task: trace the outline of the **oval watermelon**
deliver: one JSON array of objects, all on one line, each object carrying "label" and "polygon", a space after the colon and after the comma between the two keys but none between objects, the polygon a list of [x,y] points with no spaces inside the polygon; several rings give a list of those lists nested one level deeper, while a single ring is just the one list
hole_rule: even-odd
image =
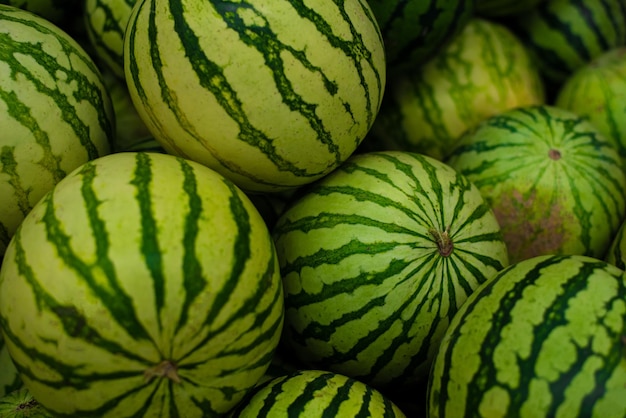
[{"label": "oval watermelon", "polygon": [[283,295],[275,249],[265,223],[248,198],[233,183],[200,164],[162,153],[115,153],[84,164],[61,181],[30,212],[9,245],[0,272],[0,326],[10,354],[25,385],[40,404],[57,415],[87,417],[178,416],[187,418],[217,416],[233,408],[266,372],[280,337],[283,318]]},{"label": "oval watermelon", "polygon": [[169,153],[200,162],[225,175],[246,191],[272,191],[285,190],[309,183],[329,173],[353,153],[370,128],[377,114],[384,89],[386,69],[383,44],[377,23],[365,0],[348,0],[339,2],[328,0],[266,0],[251,2],[210,2],[198,0],[180,0],[166,1],[144,0],[137,3],[126,31],[124,51],[125,72],[131,95],[141,116],[155,137]]},{"label": "oval watermelon", "polygon": [[508,264],[506,249],[495,217],[475,186],[442,162],[420,154],[390,151],[355,155],[332,173],[308,188],[282,213],[273,230],[285,291],[285,327],[282,343],[305,366],[330,370],[362,381],[388,393],[395,390],[414,391],[417,383],[423,381],[449,320],[473,289]]},{"label": "oval watermelon", "polygon": [[428,416],[432,418],[483,417],[487,418],[516,416],[521,418],[566,417],[623,417],[626,410],[626,362],[624,355],[626,328],[626,276],[623,270],[592,257],[547,255],[534,257],[514,264],[501,271],[477,289],[455,315],[443,339],[431,372],[429,388]]},{"label": "oval watermelon", "polygon": [[68,34],[42,17],[15,7],[0,5],[0,113],[0,218],[0,258],[19,224],[36,202],[68,173],[83,163],[109,153],[115,132],[115,123],[112,105],[101,74],[90,57]]}]

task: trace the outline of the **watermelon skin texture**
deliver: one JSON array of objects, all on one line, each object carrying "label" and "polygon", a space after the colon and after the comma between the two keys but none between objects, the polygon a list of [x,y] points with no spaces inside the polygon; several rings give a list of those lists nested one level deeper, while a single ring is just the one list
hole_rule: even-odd
[{"label": "watermelon skin texture", "polygon": [[415,153],[390,151],[355,155],[333,173],[306,189],[279,218],[273,230],[285,292],[285,323],[282,344],[304,367],[325,369],[357,379],[386,393],[404,390],[412,391],[419,382],[424,382],[439,341],[452,315],[474,288],[508,264],[507,254],[496,218],[475,187],[466,179],[438,160]]},{"label": "watermelon skin texture", "polygon": [[115,133],[115,122],[113,108],[101,74],[90,57],[69,35],[45,19],[27,11],[0,4],[0,106],[0,203],[0,258],[4,253],[9,241],[24,217],[37,201],[67,174],[83,163],[109,153]]},{"label": "watermelon skin texture", "polygon": [[5,343],[0,334],[0,397],[4,396],[22,387],[23,385],[15,365],[11,359]]},{"label": "watermelon skin texture", "polygon": [[159,416],[210,417],[223,415],[240,401],[265,373],[280,338],[283,316],[283,295],[275,249],[263,219],[241,190],[215,172],[199,164],[163,153],[115,153],[84,164],[66,177],[29,213],[9,246],[0,273],[0,324],[5,342],[24,383],[40,404],[58,416],[103,417]]},{"label": "watermelon skin texture", "polygon": [[598,0],[590,1],[568,0],[547,0],[542,2],[530,12],[518,15],[511,23],[511,27],[523,41],[538,64],[543,75],[547,81],[558,86],[566,80],[572,73],[603,53],[613,48],[626,45],[626,3],[622,0]]},{"label": "watermelon skin texture", "polygon": [[433,418],[458,417],[507,417],[512,416],[533,418],[552,417],[624,417],[626,409],[626,372],[624,354],[624,336],[626,332],[626,277],[623,270],[593,257],[546,255],[535,257],[510,265],[478,288],[468,299],[451,322],[431,370],[428,398],[428,416]]},{"label": "watermelon skin texture", "polygon": [[626,47],[617,47],[609,50],[598,56],[589,63],[580,68],[567,78],[556,95],[554,105],[571,111],[589,120],[608,140],[612,141],[619,153],[624,167],[626,170],[626,119],[624,115],[626,96]]},{"label": "watermelon skin texture", "polygon": [[377,23],[365,0],[330,1],[268,0],[254,2],[179,0],[167,2],[146,0],[136,3],[126,31],[124,51],[125,73],[131,96],[142,118],[155,137],[169,153],[199,162],[221,173],[246,191],[258,192],[288,190],[309,183],[326,175],[348,158],[362,141],[377,115],[386,82],[386,70],[383,43]]},{"label": "watermelon skin texture", "polygon": [[474,8],[475,0],[369,0],[369,4],[378,22],[385,46],[388,71],[394,73],[416,70],[433,56],[459,33],[474,15]]},{"label": "watermelon skin texture", "polygon": [[422,153],[438,159],[444,159],[450,152],[463,133],[473,128],[488,117],[514,107],[545,103],[544,87],[538,69],[522,43],[514,33],[505,26],[488,19],[473,17],[458,35],[429,61],[416,70],[389,80],[383,105],[376,120],[363,145],[364,150],[398,150]]},{"label": "watermelon skin texture", "polygon": [[301,416],[311,418],[333,417],[378,418],[405,418],[405,414],[391,401],[377,390],[361,382],[343,375],[322,370],[307,369],[298,371],[270,380],[261,387],[251,396],[240,404],[228,417],[233,418],[261,418],[292,417]]},{"label": "watermelon skin texture", "polygon": [[626,178],[617,149],[589,121],[567,110],[546,105],[513,109],[489,118],[473,131],[466,134],[445,162],[470,179],[478,188],[496,214],[508,249],[510,263],[544,254],[576,254],[603,258],[626,212],[625,190]]}]

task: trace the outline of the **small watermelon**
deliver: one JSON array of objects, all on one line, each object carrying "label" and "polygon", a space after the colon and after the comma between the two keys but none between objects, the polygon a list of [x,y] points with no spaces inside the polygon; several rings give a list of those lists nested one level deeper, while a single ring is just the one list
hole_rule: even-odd
[{"label": "small watermelon", "polygon": [[546,255],[523,260],[501,271],[477,289],[455,315],[443,339],[431,372],[428,393],[428,418],[493,417],[544,418],[553,417],[624,417],[626,413],[626,360],[624,353],[626,342],[626,275],[623,270],[593,257]]},{"label": "small watermelon", "polygon": [[282,417],[331,418],[352,417],[385,418],[404,418],[405,414],[391,401],[375,389],[359,381],[340,374],[321,370],[308,369],[294,372],[272,379],[262,386],[250,397],[244,401],[230,414],[228,418],[271,418]]}]

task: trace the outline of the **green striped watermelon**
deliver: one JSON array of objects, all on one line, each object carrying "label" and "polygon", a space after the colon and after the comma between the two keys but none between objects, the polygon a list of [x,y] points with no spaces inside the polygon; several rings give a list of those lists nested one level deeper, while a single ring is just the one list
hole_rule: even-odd
[{"label": "green striped watermelon", "polygon": [[622,158],[624,167],[626,170],[626,116],[626,47],[619,47],[606,51],[587,64],[575,71],[564,83],[557,93],[554,104],[586,118],[608,139],[613,142]]},{"label": "green striped watermelon", "polygon": [[[0,333],[0,397],[4,396],[22,387],[23,385],[16,368],[10,356],[3,338]],[[2,417],[1,413],[0,417]]]},{"label": "green striped watermelon", "polygon": [[416,384],[425,379],[431,361],[451,317],[474,288],[508,264],[506,249],[495,217],[475,186],[442,162],[419,154],[396,151],[356,154],[335,171],[309,187],[284,211],[273,230],[285,291],[285,324],[282,344],[305,366],[333,371],[362,381],[386,392],[396,388],[413,390]]},{"label": "green striped watermelon", "polygon": [[272,191],[285,190],[309,183],[326,175],[352,154],[369,130],[377,114],[386,81],[384,49],[378,26],[366,0],[347,0],[339,2],[330,0],[268,0],[251,2],[229,1],[173,0],[168,2],[144,0],[136,4],[126,32],[124,52],[125,73],[130,92],[140,114],[155,137],[169,153],[194,160],[213,168],[247,191]]},{"label": "green striped watermelon", "polygon": [[89,40],[97,57],[118,77],[124,78],[123,50],[125,29],[130,18],[133,6],[137,3],[137,0],[84,0],[84,18],[86,31]]},{"label": "green striped watermelon", "polygon": [[547,255],[530,258],[501,271],[477,289],[455,315],[444,337],[430,376],[428,414],[429,418],[483,417],[487,418],[504,417],[536,418],[551,417],[583,417],[614,418],[626,416],[626,358],[623,353],[626,342],[626,277],[623,270],[592,257]]},{"label": "green striped watermelon", "polygon": [[85,51],[66,33],[48,21],[27,11],[6,5],[0,5],[0,140],[0,243],[0,258],[19,224],[37,201],[68,173],[86,161],[108,154],[115,132],[115,123],[113,109],[100,72]]},{"label": "green striped watermelon", "polygon": [[243,402],[230,414],[228,418],[274,418],[278,417],[339,418],[343,417],[366,418],[405,418],[404,413],[391,401],[375,389],[359,381],[343,375],[322,370],[301,370],[271,380],[261,387],[248,399]]},{"label": "green striped watermelon", "polygon": [[463,28],[473,16],[475,0],[369,0],[368,2],[378,22],[384,42],[388,71],[393,73],[401,71],[413,71],[422,65],[455,37]]},{"label": "green striped watermelon", "polygon": [[5,418],[54,418],[54,416],[44,409],[33,397],[27,388],[22,388],[0,397],[0,417]]},{"label": "green striped watermelon", "polygon": [[569,0],[545,0],[529,12],[517,16],[512,26],[525,44],[538,64],[542,73],[549,81],[560,84],[576,70],[607,50],[626,44],[626,3],[622,0],[595,0],[591,1]]},{"label": "green striped watermelon", "polygon": [[446,162],[471,180],[479,189],[494,211],[501,226],[511,262],[545,254],[578,254],[596,257],[603,257],[626,212],[626,179],[617,150],[590,122],[564,109],[544,105],[513,109],[490,118],[464,137]]},{"label": "green striped watermelon", "polygon": [[37,204],[26,218],[9,244],[0,273],[0,325],[8,348],[24,383],[38,402],[57,415],[79,417],[196,417],[219,416],[234,407],[266,372],[280,337],[283,317],[283,295],[277,259],[271,236],[261,216],[240,189],[221,175],[197,163],[162,153],[115,153],[87,163],[73,171]]},{"label": "green striped watermelon", "polygon": [[544,89],[538,71],[520,40],[504,25],[481,18],[473,18],[455,38],[431,60],[416,71],[389,80],[383,106],[366,141],[371,150],[402,150],[423,153],[438,159],[444,158],[465,131],[474,127],[484,119],[505,110],[524,105],[544,103]]}]

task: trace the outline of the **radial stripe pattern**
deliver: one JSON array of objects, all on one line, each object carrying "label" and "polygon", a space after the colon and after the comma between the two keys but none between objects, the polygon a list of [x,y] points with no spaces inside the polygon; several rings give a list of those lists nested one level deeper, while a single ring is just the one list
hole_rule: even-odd
[{"label": "radial stripe pattern", "polygon": [[61,416],[176,416],[195,417],[212,416],[229,410],[261,377],[269,365],[282,328],[283,297],[274,245],[262,218],[244,194],[229,181],[204,166],[165,154],[124,153],[114,154],[83,165],[65,179],[32,210],[9,247],[0,275],[0,323],[8,348],[25,382],[39,402]]},{"label": "radial stripe pattern", "polygon": [[624,271],[595,258],[580,256],[548,256],[536,257],[517,263],[502,271],[471,295],[451,323],[434,363],[429,390],[429,417],[488,416],[551,417],[558,416],[619,416],[626,408],[626,373],[624,369],[624,335],[626,331],[626,279]]},{"label": "radial stripe pattern", "polygon": [[330,172],[354,151],[371,126],[378,111],[385,83],[384,52],[378,26],[366,2],[362,0],[339,2],[320,0],[312,2],[278,0],[249,2],[181,0],[161,1],[148,0],[137,3],[129,23],[125,50],[126,76],[133,99],[150,130],[169,152],[196,160],[217,170],[245,189],[274,190],[310,182]]},{"label": "radial stripe pattern", "polygon": [[474,288],[509,263],[495,217],[476,189],[469,181],[441,162],[418,154],[399,152],[382,152],[352,156],[340,169],[308,189],[277,221],[274,234],[286,295],[285,341],[302,361],[356,378],[380,387],[416,381],[424,377],[442,334],[450,318]]}]

